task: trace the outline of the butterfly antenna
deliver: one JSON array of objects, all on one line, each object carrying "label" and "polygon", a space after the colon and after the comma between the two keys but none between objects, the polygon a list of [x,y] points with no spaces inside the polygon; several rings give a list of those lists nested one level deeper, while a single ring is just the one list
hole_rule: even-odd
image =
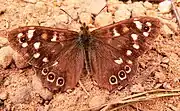
[{"label": "butterfly antenna", "polygon": [[98,15],[107,7],[108,7],[107,4],[98,12],[97,16]]},{"label": "butterfly antenna", "polygon": [[[80,18],[78,13],[77,12],[78,17],[76,19],[74,18],[68,13],[64,10],[63,9],[59,9],[61,10],[69,16],[72,20],[77,22],[81,24],[82,24],[82,23],[79,18]],[[79,21],[78,22],[78,20],[79,20]]]}]

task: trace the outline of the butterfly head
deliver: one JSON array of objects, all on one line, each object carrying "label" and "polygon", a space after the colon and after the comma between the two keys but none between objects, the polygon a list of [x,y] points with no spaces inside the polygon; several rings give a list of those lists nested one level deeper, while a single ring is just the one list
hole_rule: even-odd
[{"label": "butterfly head", "polygon": [[82,23],[82,26],[80,28],[82,34],[88,34],[89,32],[89,27],[84,23]]}]

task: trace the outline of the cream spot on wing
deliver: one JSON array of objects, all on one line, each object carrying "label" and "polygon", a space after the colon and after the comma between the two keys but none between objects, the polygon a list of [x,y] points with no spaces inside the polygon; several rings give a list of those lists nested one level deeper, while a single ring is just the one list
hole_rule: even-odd
[{"label": "cream spot on wing", "polygon": [[56,41],[57,39],[57,33],[54,33],[53,38],[52,37],[51,41]]},{"label": "cream spot on wing", "polygon": [[123,62],[122,58],[118,57],[120,58],[116,60],[113,61],[118,64],[122,64]]},{"label": "cream spot on wing", "polygon": [[16,36],[19,38],[21,38],[23,35],[23,33],[20,33]]},{"label": "cream spot on wing", "polygon": [[35,44],[34,42],[34,47],[35,49],[39,49],[40,45],[40,42],[36,42]]},{"label": "cream spot on wing", "polygon": [[21,47],[22,46],[24,48],[28,46],[28,45],[27,41],[26,43],[22,43]]},{"label": "cream spot on wing", "polygon": [[146,22],[146,25],[150,27],[153,25],[149,22]]},{"label": "cream spot on wing", "polygon": [[137,40],[138,36],[137,34],[131,34],[131,36],[133,40]]},{"label": "cream spot on wing", "polygon": [[49,61],[47,57],[44,57],[42,61],[44,62],[48,62]]},{"label": "cream spot on wing", "polygon": [[133,53],[132,52],[131,50],[127,50],[127,53],[126,51],[127,56],[129,56]]},{"label": "cream spot on wing", "polygon": [[130,60],[126,60],[127,63],[131,65],[133,62]]},{"label": "cream spot on wing", "polygon": [[134,23],[135,23],[137,28],[141,30],[142,28],[142,23],[139,21],[134,21]]},{"label": "cream spot on wing", "polygon": [[57,60],[54,64],[51,65],[54,66],[58,64]]},{"label": "cream spot on wing", "polygon": [[120,36],[120,35],[115,28],[113,28],[113,32],[114,36],[113,34],[114,37],[119,36]]},{"label": "cream spot on wing", "polygon": [[149,33],[147,32],[143,32],[143,35],[146,37],[150,36],[149,35]]},{"label": "cream spot on wing", "polygon": [[30,40],[33,36],[35,30],[28,30],[28,35],[27,35]]},{"label": "cream spot on wing", "polygon": [[39,58],[40,54],[41,53],[36,53],[32,56],[35,58]]},{"label": "cream spot on wing", "polygon": [[133,48],[138,49],[141,47],[137,44],[133,44]]}]

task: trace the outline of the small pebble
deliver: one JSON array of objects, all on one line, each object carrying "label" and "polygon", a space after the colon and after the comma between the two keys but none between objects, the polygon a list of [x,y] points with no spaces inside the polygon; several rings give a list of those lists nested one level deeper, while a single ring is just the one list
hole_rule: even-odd
[{"label": "small pebble", "polygon": [[146,7],[148,9],[152,9],[153,7],[152,3],[151,3],[147,1],[144,2],[144,7]]},{"label": "small pebble", "polygon": [[93,96],[89,102],[89,107],[96,107],[101,105],[105,103],[105,99],[106,100],[104,96],[94,96],[94,98]]},{"label": "small pebble", "polygon": [[15,63],[17,68],[24,68],[28,66],[29,64],[28,65],[27,61],[25,61],[25,59],[21,56],[23,55],[21,55],[17,52],[15,51],[13,54],[13,59]]},{"label": "small pebble", "polygon": [[99,27],[108,25],[113,23],[113,18],[111,13],[106,13],[108,12],[102,13],[104,12],[100,13],[97,17],[96,15],[95,21],[95,25]]},{"label": "small pebble", "polygon": [[136,93],[145,91],[144,90],[144,86],[143,88],[142,84],[137,84],[133,85],[130,89],[130,91]]},{"label": "small pebble", "polygon": [[163,82],[163,87],[166,89],[173,89],[169,83],[165,82],[164,84]]},{"label": "small pebble", "polygon": [[132,9],[132,17],[143,16],[145,15],[146,9],[143,5],[143,3],[139,2],[134,2],[133,4],[129,5]]},{"label": "small pebble", "polygon": [[162,28],[163,34],[166,35],[171,35],[175,33],[166,25],[163,25]]},{"label": "small pebble", "polygon": [[0,49],[0,65],[4,68],[5,68],[10,65],[10,64],[12,61],[12,55],[14,52],[10,46],[7,46]]},{"label": "small pebble", "polygon": [[162,63],[169,63],[169,58],[168,57],[164,57],[163,59],[162,57]]},{"label": "small pebble", "polygon": [[[8,44],[8,39],[7,38],[0,37],[0,46],[6,45],[5,44]],[[0,36],[2,35],[0,34]],[[2,36],[4,36],[3,34]],[[0,32],[1,33],[1,32]],[[4,33],[5,33],[5,32]]]},{"label": "small pebble", "polygon": [[164,82],[166,79],[166,77],[164,73],[160,72],[156,72],[155,75],[155,79],[156,77],[159,81],[160,82]]},{"label": "small pebble", "polygon": [[65,14],[60,14],[62,15],[57,15],[59,16],[55,17],[55,23],[63,22],[64,23],[68,23],[68,16]]},{"label": "small pebble", "polygon": [[117,22],[122,20],[129,19],[131,15],[131,12],[130,11],[126,9],[121,9],[123,10],[117,10],[114,14],[115,18],[114,16],[114,21]]},{"label": "small pebble", "polygon": [[157,83],[154,88],[157,89],[159,89],[162,85],[162,83]]},{"label": "small pebble", "polygon": [[48,89],[43,87],[42,84],[41,80],[35,75],[32,77],[32,85],[36,93],[38,93],[44,100],[48,100],[52,99],[53,95],[53,93],[51,93]]},{"label": "small pebble", "polygon": [[48,9],[44,2],[38,1],[35,5],[35,10],[36,10],[41,13],[43,14],[48,12]]},{"label": "small pebble", "polygon": [[157,12],[154,10],[147,10],[146,13],[147,16],[156,17],[158,16],[158,12]]},{"label": "small pebble", "polygon": [[2,100],[6,100],[8,96],[8,93],[6,91],[2,91],[1,93],[0,91],[0,99]]},{"label": "small pebble", "polygon": [[80,21],[83,23],[86,23],[86,26],[88,24],[92,24],[92,18],[90,13],[81,13],[79,17],[80,17]]},{"label": "small pebble", "polygon": [[107,3],[106,4],[106,0],[91,0],[91,2],[88,8],[87,7],[88,11],[89,12],[93,14],[97,14],[105,7]]},{"label": "small pebble", "polygon": [[10,99],[12,103],[16,104],[23,103],[29,103],[31,100],[31,95],[30,95],[32,90],[31,87],[27,86],[22,86],[17,88],[15,89],[17,90],[9,92],[9,99]]},{"label": "small pebble", "polygon": [[171,6],[171,1],[166,0],[160,3],[159,4],[158,8],[161,14],[162,13],[167,13],[171,11],[172,5]]}]

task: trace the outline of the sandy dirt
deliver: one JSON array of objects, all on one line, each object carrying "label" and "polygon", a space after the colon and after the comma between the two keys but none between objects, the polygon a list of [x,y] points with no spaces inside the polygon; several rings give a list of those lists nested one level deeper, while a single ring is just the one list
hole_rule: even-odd
[{"label": "sandy dirt", "polygon": [[[21,59],[19,55],[10,48],[6,37],[0,34],[0,88],[0,110],[5,111],[79,111],[115,101],[132,94],[140,92],[149,91],[155,89],[176,89],[180,88],[180,37],[177,33],[177,28],[178,26],[174,17],[171,11],[162,14],[158,9],[158,3],[142,2],[122,2],[114,0],[108,0],[108,13],[106,7],[101,13],[100,11],[106,3],[102,0],[94,2],[96,0],[62,0],[64,1],[59,0],[55,1],[47,0],[0,0],[0,30],[8,30],[23,26],[28,26],[32,25],[64,28],[79,31],[80,24],[76,23],[62,11],[59,9],[61,8],[74,18],[80,17],[81,21],[87,23],[92,31],[96,28],[103,26],[132,17],[141,16],[150,16],[159,18],[163,24],[160,34],[152,45],[152,48],[138,58],[138,73],[133,78],[132,83],[123,89],[119,91],[118,90],[112,93],[104,89],[98,88],[88,75],[82,75],[81,79],[81,83],[88,93],[85,92],[79,83],[74,90],[71,90],[64,93],[57,93],[53,94],[43,87],[40,81],[36,76],[35,72],[31,66],[26,67],[26,63]],[[138,102],[134,104],[123,107],[118,111],[180,111],[180,96],[176,96],[172,97],[159,98],[143,102]],[[92,19],[92,14],[97,16]]]}]

